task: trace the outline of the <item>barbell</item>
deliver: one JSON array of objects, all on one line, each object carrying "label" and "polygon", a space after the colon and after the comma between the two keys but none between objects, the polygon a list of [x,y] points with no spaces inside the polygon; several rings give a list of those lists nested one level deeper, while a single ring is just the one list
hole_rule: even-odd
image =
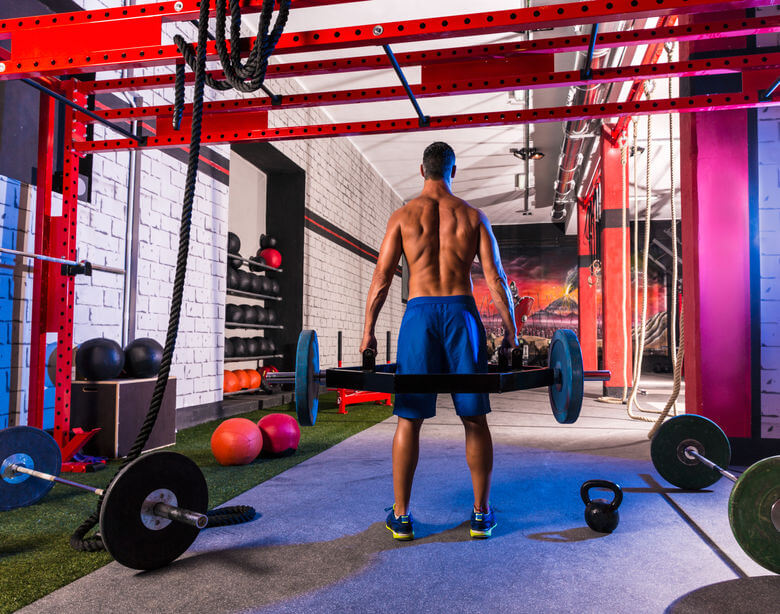
[{"label": "barbell", "polygon": [[162,451],[145,454],[122,468],[106,490],[70,481],[58,476],[61,466],[61,452],[55,440],[44,431],[26,426],[16,426],[0,431],[0,510],[4,511],[34,504],[43,498],[56,483],[84,490],[103,497],[99,521],[101,539],[107,551],[121,564],[134,569],[149,570],[166,566],[185,552],[208,522],[207,510],[208,496],[206,481],[198,466],[187,457],[174,452]]},{"label": "barbell", "polygon": [[520,351],[512,351],[511,360],[503,356],[500,365],[490,365],[488,373],[470,374],[456,373],[418,374],[397,373],[396,364],[376,365],[375,352],[367,349],[363,354],[363,362],[361,366],[320,370],[318,341],[315,330],[302,330],[298,340],[294,372],[268,373],[267,382],[280,384],[289,383],[295,385],[295,402],[298,421],[303,426],[313,426],[316,421],[320,388],[340,388],[390,393],[498,393],[547,386],[553,415],[559,423],[570,424],[576,421],[580,413],[584,391],[584,381],[608,381],[611,376],[609,371],[584,371],[581,350],[576,334],[567,328],[555,332],[550,344],[547,368],[523,366]]},{"label": "barbell", "polygon": [[765,458],[750,466],[738,478],[723,467],[729,464],[731,455],[730,444],[724,432],[712,421],[699,415],[685,414],[669,419],[659,429],[651,442],[651,456],[654,467],[664,479],[675,486],[688,490],[706,488],[724,477],[735,483],[729,498],[728,512],[731,530],[740,547],[757,563],[775,573],[780,573],[780,456]]}]

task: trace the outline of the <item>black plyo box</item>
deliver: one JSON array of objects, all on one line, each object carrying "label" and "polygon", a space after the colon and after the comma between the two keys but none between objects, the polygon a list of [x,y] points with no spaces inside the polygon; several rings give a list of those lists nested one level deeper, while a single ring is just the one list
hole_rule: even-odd
[{"label": "black plyo box", "polygon": [[[77,381],[72,382],[71,417],[71,427],[89,430],[97,427],[101,429],[83,448],[83,452],[90,455],[117,458],[127,455],[144,421],[155,386],[156,378],[142,379],[124,379],[93,382]],[[176,380],[172,376],[168,382],[158,417],[144,450],[150,450],[175,444],[176,431]]]}]

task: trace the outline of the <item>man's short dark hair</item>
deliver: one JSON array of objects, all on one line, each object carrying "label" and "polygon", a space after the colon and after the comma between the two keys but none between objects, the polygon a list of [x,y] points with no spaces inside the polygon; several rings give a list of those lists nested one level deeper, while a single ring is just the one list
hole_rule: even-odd
[{"label": "man's short dark hair", "polygon": [[451,177],[452,169],[455,164],[455,154],[453,149],[447,143],[441,142],[434,142],[425,149],[422,162],[425,179],[439,180]]}]

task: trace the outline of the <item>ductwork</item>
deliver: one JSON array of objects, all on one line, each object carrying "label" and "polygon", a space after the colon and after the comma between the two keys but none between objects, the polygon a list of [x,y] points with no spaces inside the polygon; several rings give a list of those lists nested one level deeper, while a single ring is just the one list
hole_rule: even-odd
[{"label": "ductwork", "polygon": [[[565,222],[567,209],[575,202],[577,172],[581,165],[586,147],[597,134],[593,126],[594,120],[587,119],[567,122],[564,126],[564,138],[559,159],[559,167],[555,183],[552,213],[552,222]],[[603,83],[571,87],[566,106],[587,105],[598,105],[605,101],[607,89]],[[607,66],[610,53],[609,48],[594,52],[591,65],[592,69],[599,69]],[[587,52],[579,52],[577,64],[584,68],[588,56]]]}]

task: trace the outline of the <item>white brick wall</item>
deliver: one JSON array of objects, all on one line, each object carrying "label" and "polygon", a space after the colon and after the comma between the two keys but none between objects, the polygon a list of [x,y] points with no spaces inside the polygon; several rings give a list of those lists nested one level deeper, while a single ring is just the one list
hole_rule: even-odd
[{"label": "white brick wall", "polygon": [[766,438],[780,438],[780,323],[780,244],[780,107],[759,109],[758,118],[759,201],[761,296],[761,437]]}]

